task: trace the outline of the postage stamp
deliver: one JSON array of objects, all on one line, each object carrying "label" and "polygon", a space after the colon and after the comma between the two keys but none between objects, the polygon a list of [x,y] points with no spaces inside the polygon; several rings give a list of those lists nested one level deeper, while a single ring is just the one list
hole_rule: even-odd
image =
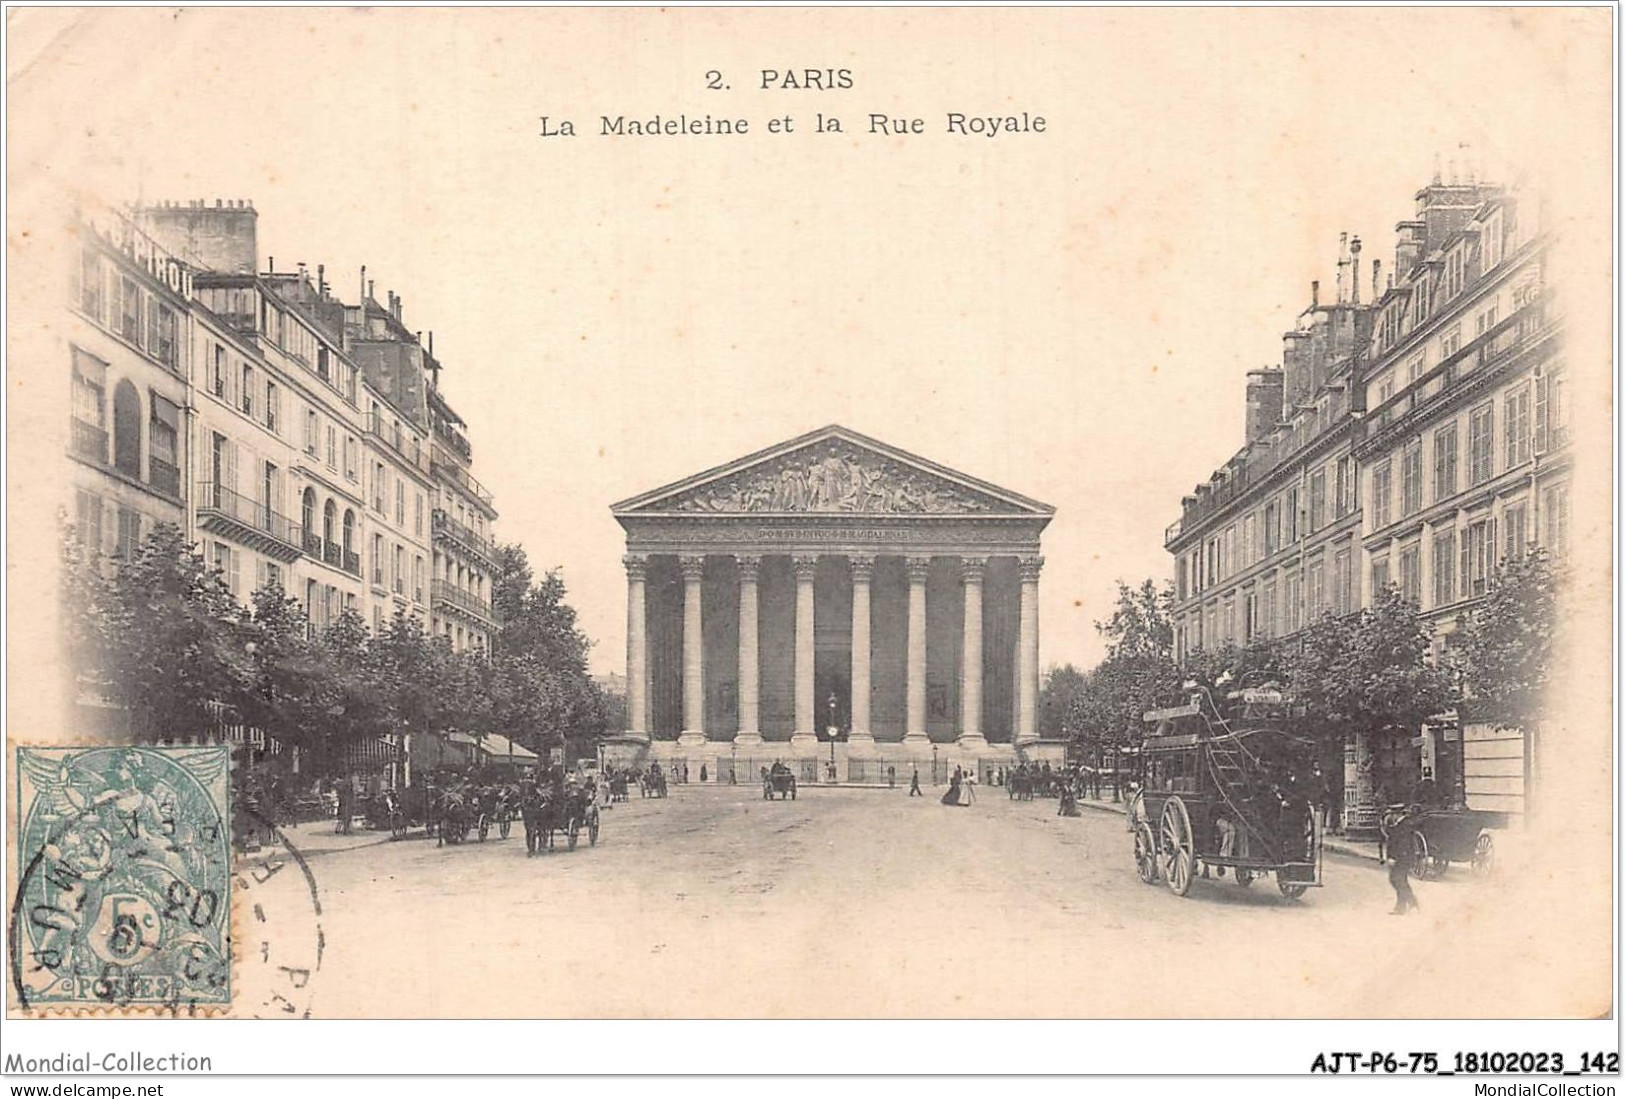
[{"label": "postage stamp", "polygon": [[193,747],[16,748],[17,889],[10,912],[10,978],[18,1006],[31,1009],[74,1008],[191,1010],[232,1003],[231,864],[228,747]]}]

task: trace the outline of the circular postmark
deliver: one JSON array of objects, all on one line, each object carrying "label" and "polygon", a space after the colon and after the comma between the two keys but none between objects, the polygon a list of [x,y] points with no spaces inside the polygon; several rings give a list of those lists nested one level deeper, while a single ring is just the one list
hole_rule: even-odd
[{"label": "circular postmark", "polygon": [[227,1006],[232,1002],[230,840],[227,811],[227,749],[140,747],[18,749],[19,830],[15,857],[21,871],[10,917],[10,979],[18,1006],[28,1011],[60,1008],[145,1009],[177,1014]]},{"label": "circular postmark", "polygon": [[268,838],[258,849],[238,853],[235,879],[237,913],[237,967],[234,1015],[255,1018],[311,1018],[315,975],[319,974],[326,948],[323,930],[321,894],[308,857],[292,842],[287,832],[256,812],[247,811],[251,832]]}]

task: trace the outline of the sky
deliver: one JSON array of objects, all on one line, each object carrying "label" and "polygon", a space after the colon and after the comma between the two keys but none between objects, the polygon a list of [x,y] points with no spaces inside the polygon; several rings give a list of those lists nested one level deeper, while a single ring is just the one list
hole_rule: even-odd
[{"label": "sky", "polygon": [[[258,210],[261,262],[323,264],[337,293],[354,301],[364,263],[378,290],[402,294],[407,327],[434,332],[444,392],[470,426],[477,476],[496,494],[499,538],[522,543],[535,566],[561,569],[601,673],[625,664],[623,538],[610,504],[832,422],[1054,505],[1041,592],[1042,663],[1094,663],[1117,581],[1171,575],[1161,538],[1185,494],[1240,447],[1245,372],[1279,360],[1280,338],[1307,304],[1313,278],[1331,295],[1341,231],[1362,236],[1365,260],[1392,264],[1393,231],[1433,172],[1560,176],[1608,118],[1609,12],[1465,9],[545,11],[128,10],[11,12],[10,201],[84,191],[117,200],[251,199]],[[733,137],[598,137],[599,117],[686,114],[750,119],[754,133]],[[1045,132],[962,137],[942,132],[946,113],[1043,115]],[[761,70],[849,69],[851,89],[760,89]],[[923,135],[869,135],[868,113],[924,119]],[[540,138],[540,116],[575,122],[576,138]],[[842,119],[842,134],[812,133],[818,113]],[[795,133],[767,134],[767,119],[788,115]]]}]

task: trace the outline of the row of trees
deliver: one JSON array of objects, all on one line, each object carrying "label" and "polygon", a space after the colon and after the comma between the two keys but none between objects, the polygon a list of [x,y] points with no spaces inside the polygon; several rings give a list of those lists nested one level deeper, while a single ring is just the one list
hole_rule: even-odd
[{"label": "row of trees", "polygon": [[356,612],[347,609],[323,630],[312,629],[304,607],[276,586],[260,588],[245,607],[176,527],[160,525],[132,556],[109,561],[70,538],[65,541],[65,615],[70,653],[82,686],[89,686],[121,711],[129,733],[138,737],[207,735],[223,722],[248,724],[309,755],[319,774],[340,770],[353,746],[399,733],[500,733],[540,753],[559,744],[566,733],[593,738],[606,728],[606,702],[587,673],[588,641],[579,629],[561,577],[550,572],[537,581],[521,547],[500,546],[493,575],[493,604],[500,621],[491,652],[454,652],[444,637],[430,637],[416,618],[398,612],[375,637]]},{"label": "row of trees", "polygon": [[1096,625],[1107,644],[1106,656],[1088,672],[1069,665],[1050,668],[1043,685],[1042,735],[1072,742],[1093,759],[1140,737],[1144,711],[1182,701],[1188,679],[1213,689],[1220,683],[1272,681],[1283,686],[1306,715],[1305,730],[1320,741],[1326,773],[1340,770],[1344,746],[1354,735],[1416,729],[1423,721],[1454,708],[1470,720],[1529,727],[1538,717],[1556,646],[1558,575],[1548,555],[1538,550],[1501,565],[1484,598],[1464,620],[1444,661],[1430,659],[1432,633],[1417,607],[1392,586],[1379,594],[1372,605],[1347,616],[1326,615],[1292,637],[1188,653],[1183,665],[1174,658],[1173,591],[1148,580],[1133,588],[1121,583],[1112,615]]}]

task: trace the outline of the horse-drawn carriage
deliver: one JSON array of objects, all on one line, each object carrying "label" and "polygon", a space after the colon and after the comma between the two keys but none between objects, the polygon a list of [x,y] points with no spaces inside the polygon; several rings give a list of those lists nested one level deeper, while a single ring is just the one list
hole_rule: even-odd
[{"label": "horse-drawn carriage", "polygon": [[1274,691],[1252,690],[1232,694],[1240,713],[1226,721],[1204,690],[1192,695],[1188,705],[1147,712],[1145,720],[1154,727],[1140,748],[1138,788],[1131,799],[1128,817],[1137,871],[1145,883],[1164,881],[1176,895],[1186,896],[1199,870],[1231,871],[1238,886],[1247,887],[1257,878],[1274,874],[1280,892],[1289,899],[1299,898],[1308,887],[1322,885],[1322,838],[1309,780],[1313,767],[1313,744],[1286,729],[1287,709]]},{"label": "horse-drawn carriage", "polygon": [[795,801],[797,794],[797,784],[795,775],[789,767],[781,762],[775,762],[763,778],[763,800],[772,800],[776,795],[779,800],[789,799]]},{"label": "horse-drawn carriage", "polygon": [[569,849],[574,850],[582,831],[587,833],[590,845],[596,845],[600,830],[600,816],[595,785],[590,782],[573,784],[554,779],[530,784],[522,791],[520,808],[525,831],[527,857],[554,848],[554,832],[564,832]]},{"label": "horse-drawn carriage", "polygon": [[1409,850],[1390,850],[1389,855],[1395,859],[1410,858],[1412,875],[1421,879],[1441,878],[1452,862],[1468,863],[1474,876],[1486,877],[1493,871],[1495,856],[1494,830],[1508,828],[1511,816],[1505,812],[1473,809],[1460,806],[1447,808],[1435,806],[1408,807],[1396,806],[1383,816],[1385,836],[1402,822],[1409,835]]}]

